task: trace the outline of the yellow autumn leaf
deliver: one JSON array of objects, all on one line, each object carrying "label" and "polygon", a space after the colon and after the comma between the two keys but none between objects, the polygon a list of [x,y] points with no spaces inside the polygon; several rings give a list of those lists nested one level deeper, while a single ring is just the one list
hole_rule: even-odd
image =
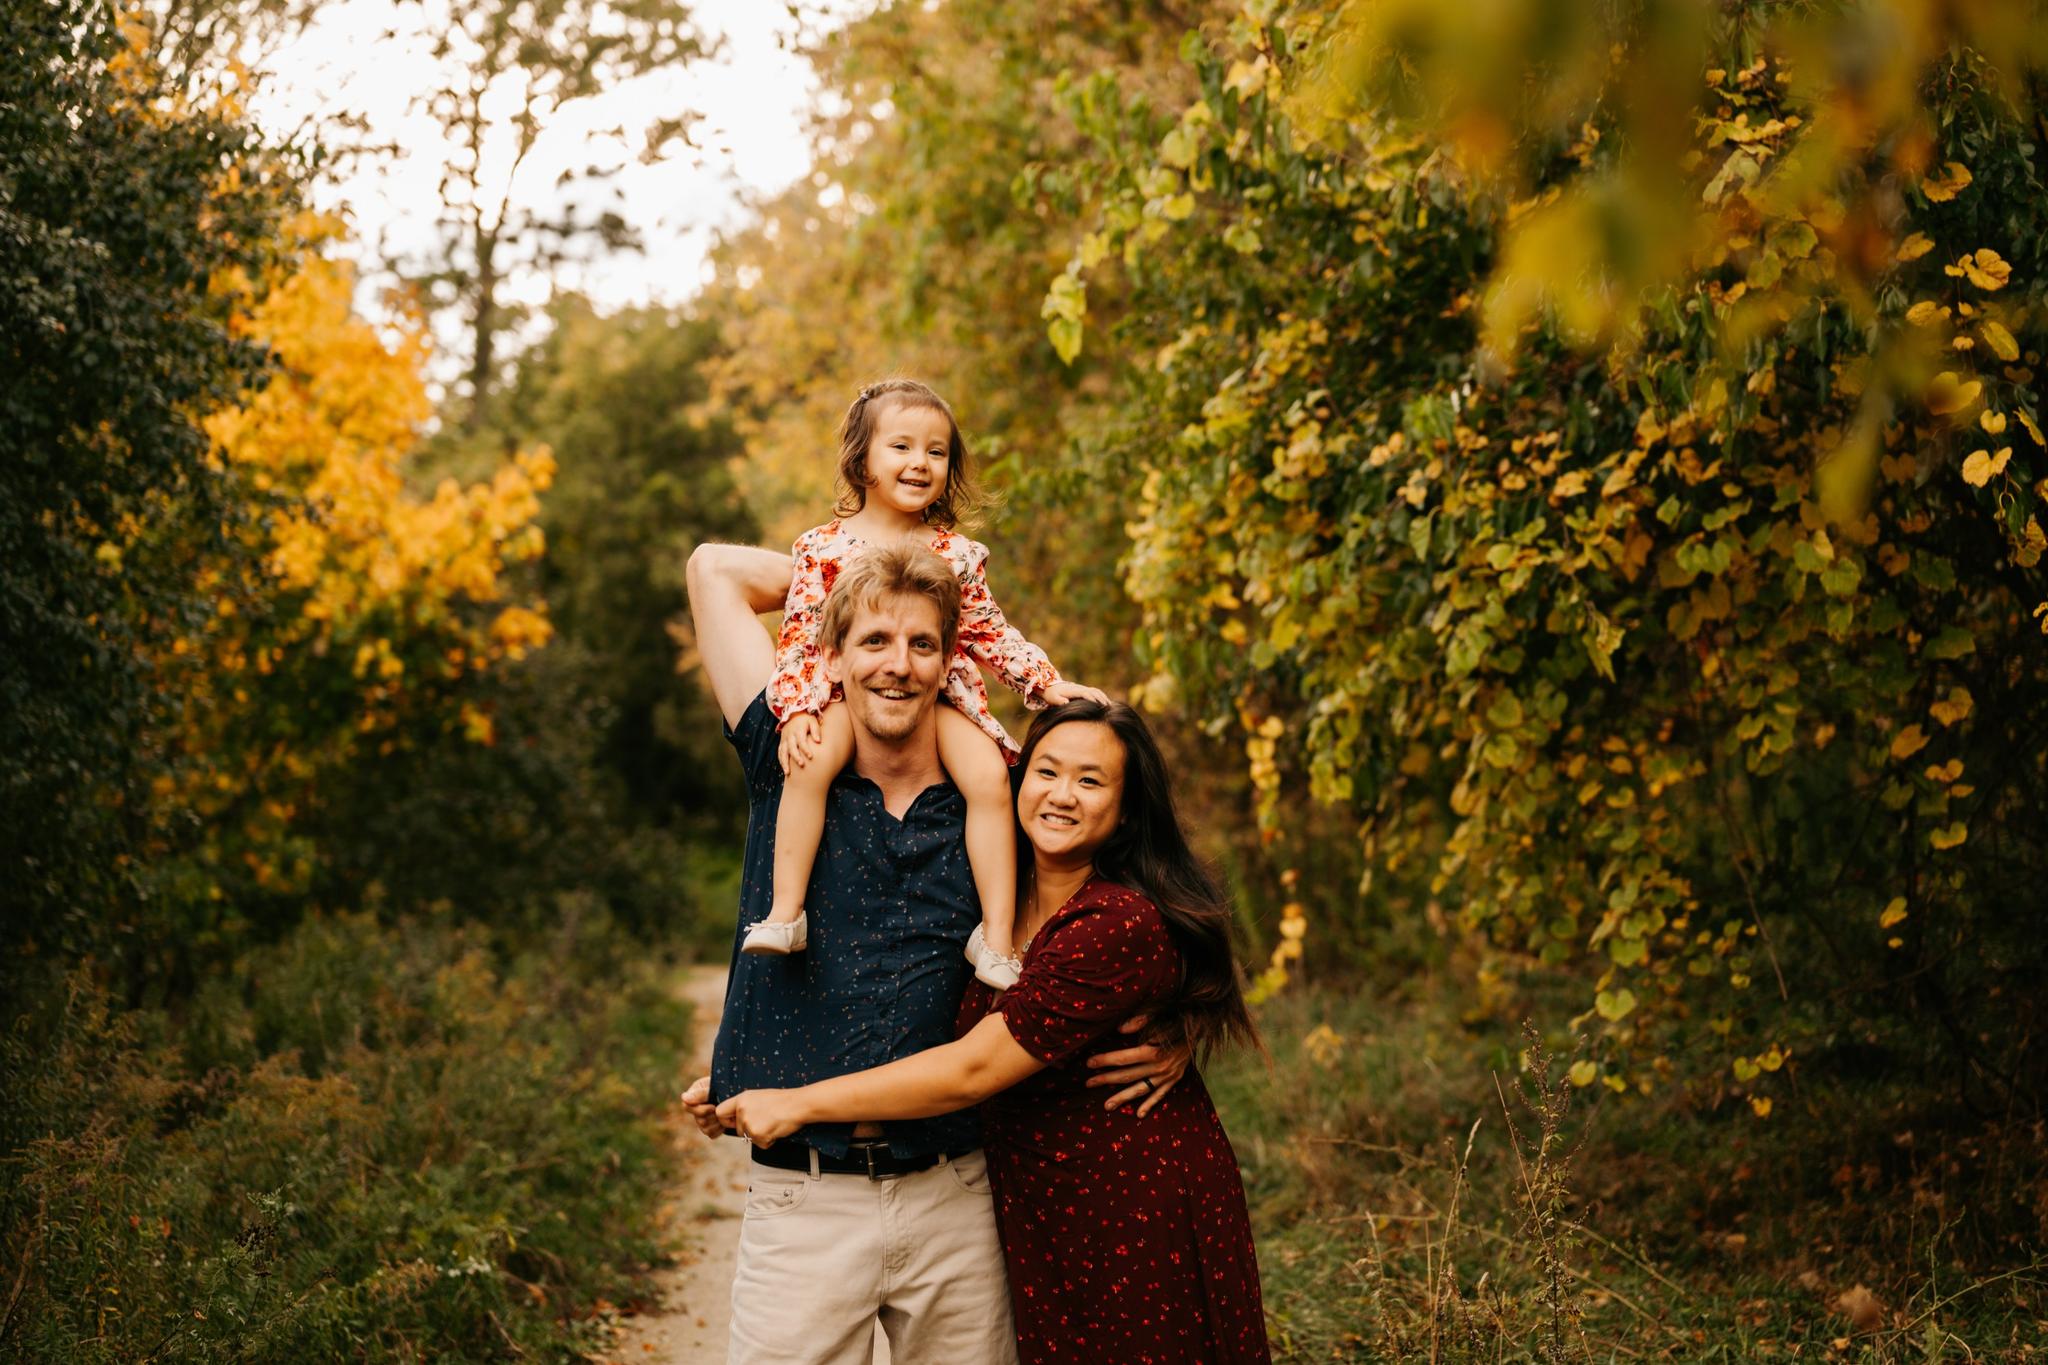
[{"label": "yellow autumn leaf", "polygon": [[1944,727],[1950,727],[1964,719],[1971,713],[1973,706],[1973,697],[1966,687],[1957,686],[1951,689],[1947,697],[1930,705],[1930,714]]},{"label": "yellow autumn leaf", "polygon": [[1968,836],[1965,822],[1958,821],[1930,832],[1929,841],[1936,850],[1948,850],[1963,844]]},{"label": "yellow autumn leaf", "polygon": [[2030,415],[2021,409],[2017,414],[2019,420],[2034,442],[2038,446],[2048,447],[2048,438],[2044,438],[2043,433]]},{"label": "yellow autumn leaf", "polygon": [[1902,760],[1908,758],[1926,745],[1928,738],[1923,732],[1918,723],[1908,726],[1895,737],[1890,746],[1890,752],[1893,759]]},{"label": "yellow autumn leaf", "polygon": [[1749,1101],[1750,1106],[1756,1116],[1760,1119],[1768,1117],[1772,1111],[1773,1103],[1769,1097],[1752,1096]]},{"label": "yellow autumn leaf", "polygon": [[1990,348],[2002,360],[2010,362],[2018,359],[2019,349],[2015,338],[2003,324],[1994,319],[1986,319],[1980,328],[1979,333]]},{"label": "yellow autumn leaf", "polygon": [[1959,272],[1975,286],[1988,292],[1995,291],[2005,286],[2010,281],[2011,267],[1995,250],[1983,248],[1958,259]]},{"label": "yellow autumn leaf", "polygon": [[1966,409],[1976,401],[1982,390],[1982,382],[1976,379],[1964,380],[1954,371],[1942,371],[1935,376],[1927,391],[1926,400],[1928,411],[1935,416],[1951,415]]},{"label": "yellow autumn leaf", "polygon": [[1905,314],[1906,319],[1911,325],[1924,327],[1931,325],[1942,317],[1943,308],[1933,300],[1922,300],[1912,305]]},{"label": "yellow autumn leaf", "polygon": [[2021,544],[2014,552],[2014,559],[2021,567],[2030,568],[2039,563],[2044,554],[2048,552],[2048,532],[2044,530],[2038,518],[2030,516],[2021,534]]},{"label": "yellow autumn leaf", "polygon": [[1879,916],[1879,927],[1888,930],[1907,919],[1907,902],[1905,897],[1899,896],[1893,898],[1885,907]]},{"label": "yellow autumn leaf", "polygon": [[1901,263],[1913,261],[1927,254],[1934,247],[1931,239],[1924,233],[1914,232],[1899,245],[1894,258]]},{"label": "yellow autumn leaf", "polygon": [[1979,425],[1987,434],[1994,435],[2003,433],[2007,425],[2007,418],[2001,413],[1987,410],[1979,417]]},{"label": "yellow autumn leaf", "polygon": [[1953,200],[1958,192],[1972,183],[1973,178],[1968,168],[1960,163],[1951,161],[1946,164],[1943,175],[1939,178],[1923,178],[1920,187],[1925,197],[1932,202],[1947,202]]},{"label": "yellow autumn leaf", "polygon": [[1573,1086],[1582,1088],[1590,1084],[1598,1076],[1598,1067],[1591,1060],[1581,1060],[1574,1063],[1569,1070],[1568,1077]]},{"label": "yellow autumn leaf", "polygon": [[1746,1083],[1756,1078],[1761,1069],[1753,1060],[1747,1057],[1736,1057],[1732,1064],[1732,1071],[1738,1081]]},{"label": "yellow autumn leaf", "polygon": [[2010,459],[2012,447],[2001,447],[1996,453],[1976,451],[1965,459],[1962,469],[1962,475],[1966,483],[1974,487],[1982,487],[2003,471]]}]

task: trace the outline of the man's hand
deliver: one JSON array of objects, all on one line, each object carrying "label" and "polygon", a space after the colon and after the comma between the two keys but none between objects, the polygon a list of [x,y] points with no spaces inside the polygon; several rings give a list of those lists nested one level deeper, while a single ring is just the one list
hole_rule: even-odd
[{"label": "man's hand", "polygon": [[[1165,1047],[1153,1043],[1091,1055],[1088,1066],[1099,1071],[1087,1081],[1089,1087],[1118,1087],[1105,1103],[1105,1109],[1113,1110],[1133,1100],[1140,1100],[1135,1113],[1141,1118],[1150,1112],[1186,1072],[1192,1060],[1192,1050],[1184,1040]],[[1149,1015],[1135,1015],[1118,1027],[1123,1034],[1140,1034],[1152,1023]]]},{"label": "man's hand", "polygon": [[783,726],[778,744],[778,759],[785,776],[806,765],[816,756],[822,734],[822,726],[819,718],[808,713],[799,713],[790,718]]},{"label": "man's hand", "polygon": [[716,1114],[726,1125],[757,1146],[769,1147],[778,1139],[792,1135],[804,1126],[804,1118],[791,1090],[757,1089],[733,1097],[716,1107]]},{"label": "man's hand", "polygon": [[708,1076],[699,1078],[680,1094],[679,1099],[684,1108],[703,1134],[713,1138],[721,1137],[729,1130],[719,1116],[718,1107],[710,1101],[711,1081]]},{"label": "man's hand", "polygon": [[1110,696],[1101,689],[1067,680],[1063,680],[1044,687],[1040,693],[1040,698],[1049,706],[1059,706],[1075,700],[1086,698],[1105,705],[1111,702]]}]

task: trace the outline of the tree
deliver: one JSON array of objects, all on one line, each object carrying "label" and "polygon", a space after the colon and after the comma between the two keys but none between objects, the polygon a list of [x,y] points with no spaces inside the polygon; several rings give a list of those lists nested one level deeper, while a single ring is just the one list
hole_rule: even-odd
[{"label": "tree", "polygon": [[[1175,115],[1095,93],[1094,226],[1046,297],[1054,344],[1074,355],[1100,283],[1130,291],[1120,323],[1096,332],[1123,362],[1129,442],[1095,469],[1101,482],[1142,486],[1124,582],[1145,613],[1146,698],[1239,733],[1271,828],[1293,783],[1358,818],[1371,898],[1399,914],[1445,902],[1489,952],[1485,973],[1574,969],[1605,1052],[1574,1077],[1637,1090],[1683,1075],[1768,1113],[1786,1060],[1847,1042],[1895,1049],[2000,1102],[2039,1090],[2038,1012],[2023,984],[2042,970],[2041,843],[2026,832],[2048,787],[2037,734],[2048,699],[2040,642],[2043,448],[2037,370],[2043,275],[2039,8],[1728,6],[1716,14],[1507,7],[1265,5],[1192,49],[1203,89]],[[1359,912],[1330,895],[1326,923]]]},{"label": "tree", "polygon": [[[681,0],[449,0],[433,31],[432,56],[451,66],[451,82],[418,101],[440,125],[454,152],[441,175],[440,253],[417,277],[438,305],[462,308],[468,333],[465,428],[473,433],[485,425],[502,366],[497,343],[514,318],[499,297],[502,284],[517,270],[546,270],[587,240],[613,251],[636,245],[627,223],[613,210],[582,217],[575,206],[541,208],[520,173],[541,132],[574,106],[624,80],[686,61],[704,51]],[[686,132],[687,115],[681,110],[644,130],[642,160],[655,161],[671,154]],[[577,178],[600,183],[619,168],[593,162]]]},{"label": "tree", "polygon": [[[406,478],[431,407],[425,376],[429,345],[417,316],[382,330],[353,313],[354,271],[330,255],[338,225],[304,217],[285,226],[285,247],[258,302],[234,324],[274,357],[273,380],[208,416],[205,427],[252,504],[227,554],[197,557],[195,580],[215,605],[164,641],[155,663],[162,684],[177,697],[176,718],[161,735],[169,766],[154,791],[160,833],[153,872],[167,911],[182,921],[165,946],[179,952],[294,923],[315,888],[336,885],[327,862],[346,837],[323,811],[382,756],[452,738],[487,747],[497,736],[477,680],[533,653],[552,637],[545,606],[515,576],[545,548],[535,520],[554,465],[545,449],[517,454],[468,487],[444,479],[426,495],[415,492]],[[353,861],[343,904],[353,903],[380,869]]]},{"label": "tree", "polygon": [[702,541],[751,539],[756,527],[736,492],[729,466],[735,443],[727,415],[707,406],[706,368],[719,352],[717,325],[652,309],[600,315],[586,301],[566,296],[553,306],[547,338],[520,359],[499,413],[507,431],[552,449],[560,471],[541,521],[550,543],[541,578],[565,647],[575,656],[572,690],[602,705],[606,719],[595,760],[621,782],[621,811],[633,823],[694,825],[726,838],[743,827],[744,802],[719,743],[716,712],[690,669],[678,667],[677,649],[689,639],[683,607],[683,568],[690,549]]},{"label": "tree", "polygon": [[46,942],[85,942],[105,906],[134,902],[132,881],[151,783],[162,760],[148,738],[172,702],[154,673],[159,648],[209,608],[192,568],[195,554],[235,554],[238,506],[230,473],[212,459],[197,416],[261,380],[262,349],[229,326],[250,299],[294,194],[292,174],[227,103],[196,107],[165,87],[111,6],[84,0],[10,0],[3,12],[9,47],[0,64],[0,268],[9,282],[0,302],[0,566],[0,857],[17,926]]},{"label": "tree", "polygon": [[169,88],[190,92],[238,68],[260,69],[281,43],[303,32],[327,0],[143,0],[134,10],[149,31],[148,48],[152,64]]}]

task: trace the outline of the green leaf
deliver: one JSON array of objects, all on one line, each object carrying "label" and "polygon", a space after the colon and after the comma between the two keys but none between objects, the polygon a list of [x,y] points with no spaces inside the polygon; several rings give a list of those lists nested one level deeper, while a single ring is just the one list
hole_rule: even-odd
[{"label": "green leaf", "polygon": [[1487,722],[1494,730],[1510,730],[1520,725],[1524,719],[1523,707],[1514,692],[1504,689],[1496,694],[1486,713]]},{"label": "green leaf", "polygon": [[1628,1016],[1636,1007],[1637,1001],[1632,991],[1626,988],[1615,991],[1600,991],[1596,997],[1596,1009],[1600,1016],[1610,1022],[1618,1022]]},{"label": "green leaf", "polygon": [[1970,631],[1964,627],[1951,625],[1945,628],[1926,646],[1925,651],[1928,657],[1938,660],[1951,660],[1973,653],[1975,649],[1975,640]]}]

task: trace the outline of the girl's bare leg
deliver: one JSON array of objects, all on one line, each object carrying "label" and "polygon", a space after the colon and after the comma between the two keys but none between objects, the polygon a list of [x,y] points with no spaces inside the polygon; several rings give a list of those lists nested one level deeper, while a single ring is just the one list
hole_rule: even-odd
[{"label": "girl's bare leg", "polygon": [[853,749],[853,731],[843,702],[832,702],[821,714],[819,747],[807,764],[792,767],[785,780],[778,807],[774,852],[772,896],[768,922],[778,924],[791,923],[803,912],[806,890],[823,834],[828,788],[850,760]]},{"label": "girl's bare leg", "polygon": [[995,740],[950,704],[937,707],[937,739],[941,764],[966,801],[965,843],[982,910],[983,940],[992,951],[1004,958],[1015,958],[1014,932],[1017,870],[1015,823],[1007,760]]}]

